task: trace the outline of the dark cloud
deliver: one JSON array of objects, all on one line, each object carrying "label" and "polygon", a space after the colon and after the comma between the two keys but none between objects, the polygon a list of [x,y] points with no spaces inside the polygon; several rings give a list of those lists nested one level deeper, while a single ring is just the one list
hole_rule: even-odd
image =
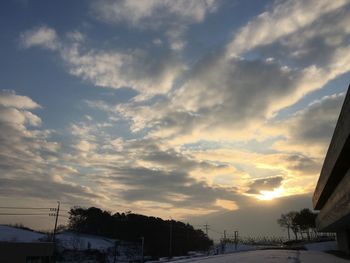
[{"label": "dark cloud", "polygon": [[123,198],[128,201],[145,201],[164,202],[179,207],[207,208],[211,207],[215,207],[215,203],[217,199],[222,199],[236,201],[240,199],[236,189],[220,187],[210,186],[205,182],[198,181],[192,178],[186,172],[157,170],[141,167],[127,167],[123,168],[118,168],[114,169],[113,175],[105,179],[121,184],[125,185],[125,189],[122,193]]},{"label": "dark cloud", "polygon": [[294,139],[306,143],[311,143],[313,144],[320,143],[324,145],[328,144],[330,140],[334,130],[340,111],[342,103],[344,99],[344,94],[334,94],[334,95],[325,97],[319,101],[312,104],[304,110],[300,111],[295,117],[290,131]]},{"label": "dark cloud", "polygon": [[314,158],[301,155],[293,154],[294,155],[290,155],[285,158],[287,162],[287,168],[291,170],[300,172],[306,175],[309,174],[318,174],[320,170],[321,166],[320,162],[318,159],[314,159]]},{"label": "dark cloud", "polygon": [[[162,142],[148,139],[130,141],[124,145],[124,151],[129,153],[136,160],[141,161],[150,162],[154,168],[148,168],[131,164],[128,166],[108,166],[110,176],[105,178],[125,185],[125,189],[122,194],[123,198],[129,201],[140,201],[145,200],[158,202],[166,202],[177,207],[196,207],[204,208],[210,206],[214,206],[217,199],[233,200],[236,201],[239,199],[237,189],[226,187],[210,186],[205,182],[193,178],[188,174],[195,169],[201,169],[204,171],[212,171],[225,167],[225,165],[216,165],[202,161],[198,161],[172,149],[161,149]],[[180,196],[179,200],[175,196]]]},{"label": "dark cloud", "polygon": [[182,153],[171,148],[162,149],[162,140],[146,139],[142,139],[140,140],[135,140],[128,143],[123,150],[131,152],[137,152],[138,158],[145,161],[155,163],[153,164],[158,165],[179,171],[190,171],[197,168],[206,169],[214,169],[219,166],[203,161],[199,161],[194,159],[189,156]]},{"label": "dark cloud", "polygon": [[249,191],[248,189],[247,193],[252,194],[259,194],[261,190],[262,191],[272,191],[275,189],[273,188],[278,188],[281,184],[283,180],[283,177],[281,176],[274,176],[276,177],[271,177],[258,179],[254,180],[249,186]]},{"label": "dark cloud", "polygon": [[8,197],[19,197],[38,198],[48,200],[56,200],[69,201],[73,203],[80,204],[83,199],[88,199],[101,198],[101,196],[90,191],[85,187],[69,183],[61,182],[56,182],[51,179],[49,174],[44,175],[36,176],[36,178],[21,178],[16,177],[10,178],[0,178],[0,189],[1,195]]}]

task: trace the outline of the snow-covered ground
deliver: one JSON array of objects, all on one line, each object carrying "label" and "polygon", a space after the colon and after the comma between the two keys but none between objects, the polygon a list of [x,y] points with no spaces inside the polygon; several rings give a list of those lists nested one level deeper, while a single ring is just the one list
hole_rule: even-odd
[{"label": "snow-covered ground", "polygon": [[[71,256],[69,251],[77,251],[80,256],[79,262],[83,262],[84,253],[89,249],[97,250],[104,254],[108,255],[108,258],[112,258],[111,262],[113,262],[116,245],[117,240],[117,246],[118,262],[128,262],[136,259],[140,259],[141,251],[141,243],[124,242],[119,240],[106,238],[102,236],[83,234],[76,233],[68,231],[64,231],[56,235],[56,239],[58,244],[58,250],[64,255],[68,254],[67,258]],[[34,231],[26,230],[4,225],[0,225],[0,241],[11,242],[39,242],[45,240],[49,237],[45,234]],[[90,260],[89,262],[95,262]]]},{"label": "snow-covered ground", "polygon": [[40,239],[45,237],[45,234],[40,233],[28,230],[20,229],[4,225],[0,225],[0,241],[17,242],[36,242]]},{"label": "snow-covered ground", "polygon": [[[59,242],[62,248],[68,249],[72,249],[83,250],[88,249],[107,250],[107,249],[115,246],[115,240],[99,236],[82,234],[78,234],[68,231],[64,231],[64,232],[57,234],[56,238]],[[0,241],[13,242],[36,242],[46,239],[48,235],[37,232],[13,227],[4,225],[0,225]]]},{"label": "snow-covered ground", "polygon": [[196,258],[184,260],[176,261],[176,263],[184,263],[188,262],[203,263],[265,263],[349,263],[349,260],[342,259],[326,253],[318,251],[309,251],[287,250],[258,250],[254,251],[249,251],[229,254],[214,256],[203,258]]},{"label": "snow-covered ground", "polygon": [[304,246],[307,250],[318,251],[323,251],[338,250],[336,241],[327,241],[325,242],[321,242],[305,244]]},{"label": "snow-covered ground", "polygon": [[[105,250],[115,245],[115,240],[99,236],[82,234],[77,234],[69,231],[65,231],[56,235],[56,239],[59,241],[63,248],[72,249],[72,248],[80,250],[91,248],[92,249]],[[0,241],[15,242],[37,242],[46,238],[48,235],[37,232],[13,227],[4,225],[0,225]]]},{"label": "snow-covered ground", "polygon": [[[329,250],[337,250],[336,241],[329,241],[327,242],[322,242],[306,244],[305,247],[308,251],[286,250],[257,250],[257,247],[239,244],[236,249],[233,244],[227,244],[223,254],[212,256],[197,255],[190,258],[179,257],[171,262],[182,263],[190,262],[203,263],[232,263],[236,262],[249,263],[311,263],[315,262],[320,263],[349,263],[349,261],[323,252]],[[104,251],[114,247],[116,240],[93,235],[78,234],[67,231],[56,235],[63,248],[82,250],[89,248]],[[38,232],[15,228],[10,226],[0,225],[0,241],[19,242],[36,242],[46,237],[46,235]]]},{"label": "snow-covered ground", "polygon": [[93,235],[80,234],[72,233],[74,232],[65,231],[65,232],[58,234],[57,234],[56,238],[59,242],[62,247],[68,249],[84,250],[89,249],[96,249],[102,251],[107,250],[107,249],[115,246],[115,240]]}]

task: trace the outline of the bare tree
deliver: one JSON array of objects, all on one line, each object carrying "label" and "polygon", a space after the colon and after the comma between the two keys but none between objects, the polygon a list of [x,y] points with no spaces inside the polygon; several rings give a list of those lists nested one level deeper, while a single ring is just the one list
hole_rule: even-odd
[{"label": "bare tree", "polygon": [[295,223],[295,218],[297,214],[297,212],[293,211],[286,214],[281,214],[281,216],[277,221],[278,224],[282,227],[287,229],[288,235],[288,240],[290,240],[290,230],[292,230],[295,236],[296,241],[298,238],[297,234],[298,230],[298,226]]}]

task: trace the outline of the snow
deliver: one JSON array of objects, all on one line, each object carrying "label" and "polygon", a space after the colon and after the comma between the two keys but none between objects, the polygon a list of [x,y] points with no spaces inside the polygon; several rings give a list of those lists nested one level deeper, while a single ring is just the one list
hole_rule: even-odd
[{"label": "snow", "polygon": [[102,251],[115,246],[115,242],[116,240],[98,236],[93,235],[79,234],[74,233],[69,231],[65,231],[65,232],[58,234],[57,234],[56,238],[59,242],[62,247],[68,249],[75,249],[79,250],[92,249],[96,249]]},{"label": "snow", "polygon": [[[348,260],[342,259],[321,251],[333,250],[337,250],[336,241],[328,241],[326,242],[310,243],[305,245],[307,251],[274,249],[258,250],[253,246],[239,244],[236,251],[234,245],[227,244],[225,248],[225,254],[213,256],[195,257],[188,258],[178,257],[171,262],[182,263],[190,262],[203,263],[231,263],[235,262],[254,263],[311,263],[315,262],[320,263],[349,263]],[[84,250],[88,248],[95,249],[102,251],[106,251],[110,248],[114,247],[116,240],[93,235],[78,234],[68,231],[56,235],[63,248],[70,249]],[[0,225],[0,241],[17,242],[36,242],[46,237],[46,235],[38,232],[15,228],[10,226]]]},{"label": "snow", "polygon": [[174,262],[181,263],[189,262],[204,263],[231,263],[235,262],[250,263],[315,263],[313,262],[322,263],[349,263],[349,260],[342,259],[326,253],[318,251],[309,251],[287,250],[257,250],[255,251],[250,251],[228,254],[214,256],[203,258],[194,258],[186,260],[176,261]]},{"label": "snow", "polygon": [[[68,249],[75,249],[82,250],[90,248],[100,250],[106,250],[111,247],[114,247],[115,240],[93,235],[77,234],[72,232],[66,231],[56,235],[56,238],[63,248]],[[37,242],[47,237],[47,235],[38,232],[16,228],[14,227],[4,225],[0,225],[0,241],[11,242]]]},{"label": "snow", "polygon": [[0,241],[13,242],[38,242],[39,240],[40,239],[45,237],[46,235],[44,234],[28,230],[21,229],[8,226],[4,225],[0,225]]},{"label": "snow", "polygon": [[241,244],[237,244],[237,249],[234,244],[226,244],[225,249],[225,253],[239,252],[243,251],[256,250],[256,246]]},{"label": "snow", "polygon": [[327,241],[325,242],[310,243],[303,246],[308,250],[317,251],[323,251],[338,250],[336,241]]}]

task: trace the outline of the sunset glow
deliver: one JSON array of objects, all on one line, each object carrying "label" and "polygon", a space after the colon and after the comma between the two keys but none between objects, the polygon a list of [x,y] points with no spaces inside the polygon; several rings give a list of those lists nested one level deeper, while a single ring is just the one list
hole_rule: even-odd
[{"label": "sunset glow", "polygon": [[276,189],[272,190],[274,191],[260,191],[260,195],[257,196],[258,199],[261,200],[269,201],[282,196],[283,194],[283,190],[280,188]]}]

